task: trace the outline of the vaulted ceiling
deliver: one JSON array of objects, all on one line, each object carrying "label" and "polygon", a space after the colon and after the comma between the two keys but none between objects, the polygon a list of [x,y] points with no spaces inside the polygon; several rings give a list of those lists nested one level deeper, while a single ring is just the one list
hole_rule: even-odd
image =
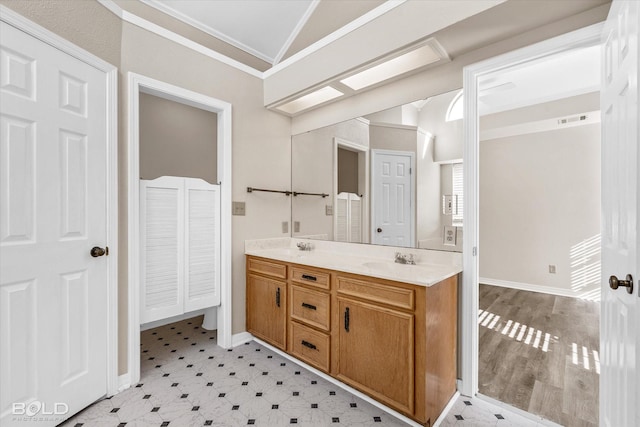
[{"label": "vaulted ceiling", "polygon": [[[337,81],[365,67],[371,67],[381,60],[428,39],[435,40],[443,53],[443,61],[429,66],[433,67],[471,51],[610,2],[610,0],[346,0],[107,0],[134,15],[251,68],[265,79],[265,104],[271,108],[330,83],[346,96],[353,94]],[[491,94],[494,99],[509,92],[505,90],[503,94]]]}]

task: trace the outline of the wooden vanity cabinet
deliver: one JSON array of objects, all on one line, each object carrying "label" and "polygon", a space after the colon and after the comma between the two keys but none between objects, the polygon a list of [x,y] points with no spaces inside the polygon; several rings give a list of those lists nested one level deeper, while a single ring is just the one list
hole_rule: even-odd
[{"label": "wooden vanity cabinet", "polygon": [[[426,426],[431,426],[456,391],[457,292],[458,276],[452,277],[429,287],[414,285],[370,277],[320,269],[247,256],[247,329],[254,335],[355,388]],[[280,307],[275,302],[277,289],[280,289]]]},{"label": "wooden vanity cabinet", "polygon": [[382,402],[405,413],[413,415],[414,409],[414,315],[382,306],[347,298],[337,297],[340,316],[340,324],[337,347],[337,378],[346,383],[365,392]]},{"label": "wooden vanity cabinet", "polygon": [[421,417],[422,405],[417,403],[423,394],[418,390],[421,361],[416,359],[417,331],[424,327],[420,317],[424,311],[422,305],[416,303],[424,293],[425,288],[361,276],[338,274],[335,281],[337,303],[339,308],[337,319],[339,323],[337,351],[337,377],[344,382],[372,396],[391,407],[413,418]]},{"label": "wooden vanity cabinet", "polygon": [[287,266],[282,264],[255,258],[247,258],[246,290],[246,316],[247,330],[255,336],[281,349],[286,351],[287,321]]},{"label": "wooden vanity cabinet", "polygon": [[331,273],[327,271],[303,266],[290,266],[290,299],[289,312],[290,312],[288,349],[291,354],[320,370],[327,373],[331,372],[331,297],[330,293],[331,283]]}]

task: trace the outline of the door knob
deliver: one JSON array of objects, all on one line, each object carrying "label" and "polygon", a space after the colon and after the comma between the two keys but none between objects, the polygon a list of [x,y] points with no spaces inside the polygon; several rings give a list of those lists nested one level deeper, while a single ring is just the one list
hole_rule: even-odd
[{"label": "door knob", "polygon": [[98,257],[103,256],[108,252],[103,248],[99,247],[95,246],[97,247],[93,247],[90,251],[90,255],[93,257]]},{"label": "door knob", "polygon": [[377,228],[376,232],[377,231],[379,233],[383,232],[382,231],[382,228]]},{"label": "door knob", "polygon": [[615,290],[619,288],[620,286],[628,288],[627,289],[627,291],[630,295],[633,291],[633,280],[632,275],[628,274],[627,276],[626,274],[626,280],[620,280],[614,275],[610,276],[609,281],[610,288]]}]

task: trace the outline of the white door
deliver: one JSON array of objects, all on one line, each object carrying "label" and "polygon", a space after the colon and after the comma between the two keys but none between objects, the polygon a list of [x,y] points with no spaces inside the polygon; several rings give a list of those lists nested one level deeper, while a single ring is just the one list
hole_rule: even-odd
[{"label": "white door", "polygon": [[[638,243],[640,235],[638,216],[638,182],[639,176],[638,119],[638,29],[640,25],[639,2],[635,0],[625,1],[613,0],[603,34],[603,79],[601,100],[602,122],[602,207],[603,211],[602,260],[603,281],[602,296],[601,345],[600,425],[612,427],[640,426],[640,298],[638,281],[640,277]],[[632,295],[621,285],[616,291],[609,287],[609,277],[613,275],[624,281],[627,274],[631,274],[635,282]]]},{"label": "white door", "polygon": [[372,185],[373,189],[372,210],[373,214],[372,223],[372,242],[376,244],[409,247],[413,247],[413,213],[414,209],[412,175],[413,153],[407,152],[394,152],[378,150],[373,150]]},{"label": "white door", "polygon": [[104,247],[106,243],[106,79],[104,73],[5,23],[0,22],[0,327],[0,422],[1,426],[22,425],[52,426],[59,424],[62,417],[80,410],[107,393],[107,257],[91,257],[91,247]]},{"label": "white door", "polygon": [[141,286],[140,299],[140,323],[144,324],[201,309],[220,305],[220,225],[220,185],[210,184],[201,179],[165,176],[156,179],[140,181]]}]

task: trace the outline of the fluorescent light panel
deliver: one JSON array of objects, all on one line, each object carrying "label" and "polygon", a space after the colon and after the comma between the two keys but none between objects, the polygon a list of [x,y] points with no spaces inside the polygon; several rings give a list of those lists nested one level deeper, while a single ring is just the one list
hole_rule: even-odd
[{"label": "fluorescent light panel", "polygon": [[416,49],[360,72],[339,81],[354,90],[358,90],[370,86],[435,62],[439,61],[442,57],[428,44]]},{"label": "fluorescent light panel", "polygon": [[327,86],[316,91],[310,93],[280,106],[276,107],[278,109],[289,114],[293,114],[341,96],[344,94],[331,86]]}]

